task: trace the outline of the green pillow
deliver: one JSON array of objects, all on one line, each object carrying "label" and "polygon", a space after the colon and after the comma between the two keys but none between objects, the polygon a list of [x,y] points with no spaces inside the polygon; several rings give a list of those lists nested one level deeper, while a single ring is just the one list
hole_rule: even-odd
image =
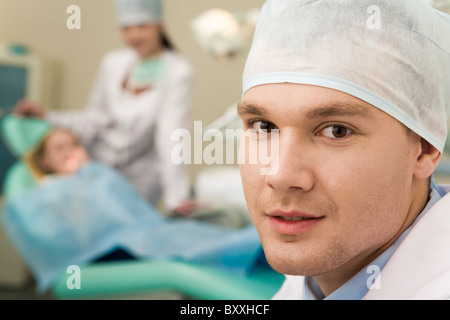
[{"label": "green pillow", "polygon": [[[20,158],[39,143],[45,135],[49,132],[51,128],[50,124],[43,120],[30,118],[23,118],[11,115],[4,117],[0,124],[1,134],[5,142],[15,156]],[[28,169],[22,161],[18,161],[9,169],[5,178],[3,192],[6,199],[10,199],[33,187],[35,182]]]},{"label": "green pillow", "polygon": [[11,150],[16,156],[21,157],[28,151],[37,145],[41,140],[51,129],[51,125],[44,120],[32,118],[23,118],[11,115],[7,115],[1,122],[1,133]]},{"label": "green pillow", "polygon": [[32,188],[36,185],[36,182],[29,171],[26,165],[22,161],[18,161],[9,169],[4,181],[4,187],[3,196],[8,200],[13,198]]}]

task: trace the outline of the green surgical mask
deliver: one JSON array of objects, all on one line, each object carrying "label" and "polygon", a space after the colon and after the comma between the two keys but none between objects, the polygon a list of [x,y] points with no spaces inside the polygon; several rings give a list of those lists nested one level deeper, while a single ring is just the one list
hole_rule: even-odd
[{"label": "green surgical mask", "polygon": [[156,83],[161,80],[165,73],[166,67],[162,59],[163,58],[153,58],[140,61],[133,69],[127,86],[131,89],[141,89],[153,86]]}]

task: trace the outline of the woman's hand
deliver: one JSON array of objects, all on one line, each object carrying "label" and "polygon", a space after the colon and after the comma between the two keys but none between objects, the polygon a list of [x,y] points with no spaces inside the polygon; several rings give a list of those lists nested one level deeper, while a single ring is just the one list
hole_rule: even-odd
[{"label": "woman's hand", "polygon": [[13,111],[14,114],[23,117],[44,118],[45,116],[45,110],[42,106],[35,102],[28,99],[21,99],[16,105]]}]

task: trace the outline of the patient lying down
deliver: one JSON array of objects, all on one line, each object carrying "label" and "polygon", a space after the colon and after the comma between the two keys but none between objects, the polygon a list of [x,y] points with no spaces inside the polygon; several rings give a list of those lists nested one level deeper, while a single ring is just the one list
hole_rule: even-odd
[{"label": "patient lying down", "polygon": [[86,151],[72,133],[66,130],[53,129],[27,157],[28,166],[36,179],[46,183],[40,183],[34,188],[9,200],[4,207],[2,214],[3,223],[9,237],[31,269],[40,291],[47,290],[70,265],[84,265],[102,261],[118,254],[127,258],[146,259],[174,259],[194,262],[241,272],[247,272],[256,261],[261,251],[260,241],[253,226],[237,230],[225,228],[192,220],[171,220],[163,216],[137,193],[124,177],[110,167],[89,158]]}]

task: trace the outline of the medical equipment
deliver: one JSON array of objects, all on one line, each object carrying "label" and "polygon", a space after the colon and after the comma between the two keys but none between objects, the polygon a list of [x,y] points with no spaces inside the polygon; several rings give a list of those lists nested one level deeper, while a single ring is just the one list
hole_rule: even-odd
[{"label": "medical equipment", "polygon": [[0,45],[0,106],[14,106],[21,98],[28,98],[48,107],[53,107],[53,101],[52,86],[54,77],[53,72],[53,65],[49,60],[31,51],[26,47],[21,45],[9,44],[4,43]]},{"label": "medical equipment", "polygon": [[2,220],[9,236],[27,262],[35,277],[40,292],[48,289],[58,275],[71,265],[87,265],[118,248],[122,248],[140,260],[151,260],[171,259],[214,267],[241,274],[247,273],[254,265],[261,251],[261,244],[257,233],[253,225],[238,229],[227,228],[202,222],[192,219],[168,219],[141,197],[124,177],[110,167],[92,160],[71,176],[58,176],[52,177],[38,187],[9,199],[2,210]]},{"label": "medical equipment", "polygon": [[215,8],[206,11],[195,18],[191,23],[191,30],[194,37],[202,48],[207,52],[220,59],[227,59],[243,51],[247,46],[259,18],[260,9],[253,9],[246,12],[231,13],[223,9]]},{"label": "medical equipment", "polygon": [[[12,165],[16,160],[15,156],[14,155],[8,147],[8,145],[4,143],[4,142],[0,133],[0,182],[4,181],[5,176],[7,171]],[[0,119],[1,119],[12,112],[13,108],[14,107],[1,107],[0,105]],[[3,187],[0,183],[0,193],[1,195],[3,191]]]},{"label": "medical equipment", "polygon": [[[49,61],[38,55],[32,52],[26,47],[21,45],[13,44],[0,43],[0,119],[5,116],[11,113],[16,103],[23,98],[28,98],[40,103],[51,108],[53,100],[52,93],[53,72],[52,65]],[[13,155],[3,141],[0,141],[0,183],[2,186],[7,171],[11,166],[15,160]],[[2,187],[0,187],[0,194],[2,191]]]},{"label": "medical equipment", "polygon": [[[48,125],[43,122],[30,119],[20,119],[20,123],[24,126],[16,126],[13,122],[6,120],[13,118],[10,114],[0,118],[1,123],[0,132],[2,151],[2,161],[9,158],[9,163],[2,168],[5,173],[5,178],[1,185],[2,191],[3,202],[17,194],[21,193],[25,190],[32,187],[35,183],[24,164],[19,160],[26,151],[35,144],[48,129]],[[31,278],[29,270],[21,257],[14,248],[4,233],[0,222],[0,259],[1,263],[0,282],[0,286],[17,289],[27,286]],[[11,137],[14,137],[14,143],[11,143]]]},{"label": "medical equipment", "polygon": [[447,135],[447,121],[450,109],[450,16],[434,9],[423,0],[373,1],[351,1],[269,0],[265,4],[243,76],[243,93],[257,85],[286,82],[321,86],[342,91],[365,101],[394,117],[442,152]]},{"label": "medical equipment", "polygon": [[0,106],[0,118],[2,118],[7,115],[13,112],[14,107],[12,106],[8,106],[4,107]]}]

